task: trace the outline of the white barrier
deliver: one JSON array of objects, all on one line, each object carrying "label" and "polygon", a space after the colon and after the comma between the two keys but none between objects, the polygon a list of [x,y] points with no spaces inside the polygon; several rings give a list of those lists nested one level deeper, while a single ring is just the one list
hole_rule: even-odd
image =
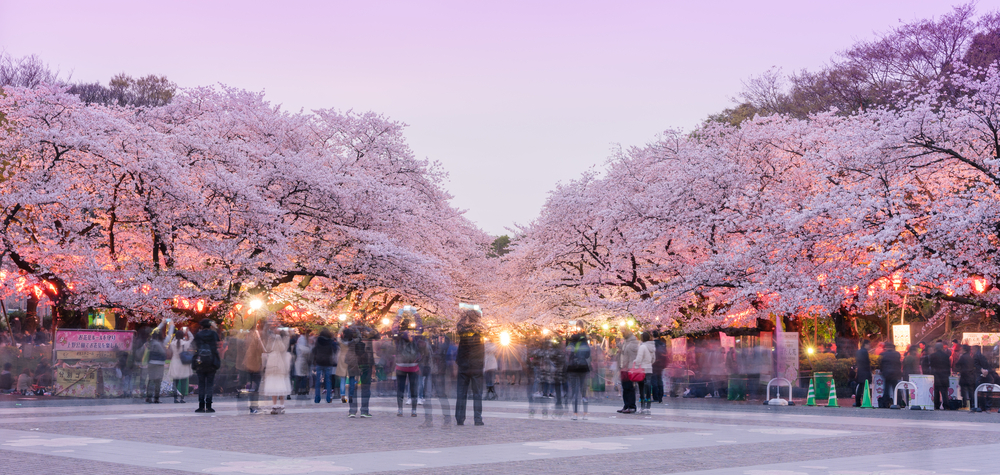
[{"label": "white barrier", "polygon": [[972,409],[969,409],[973,412],[982,412],[982,409],[979,408],[978,401],[978,396],[979,392],[984,391],[990,392],[995,391],[1000,391],[1000,385],[988,383],[983,383],[985,384],[981,384],[976,388],[974,396],[974,405]]},{"label": "white barrier", "polygon": [[[900,388],[902,386],[904,390],[908,387],[912,387],[914,394],[915,395],[918,390],[918,388],[916,384],[910,381],[900,381],[893,390],[893,403],[890,409],[900,409],[897,399]],[[913,409],[920,407],[912,404],[912,398],[908,395],[907,399],[908,403],[908,408]]]},{"label": "white barrier", "polygon": [[[769,381],[766,388],[766,397],[764,405],[795,405],[792,401],[792,386],[790,381],[784,378],[778,377],[779,378],[774,378]],[[788,400],[780,399],[780,383],[782,382],[789,387],[789,396]],[[773,401],[770,397],[770,388],[776,381],[776,397]]]}]

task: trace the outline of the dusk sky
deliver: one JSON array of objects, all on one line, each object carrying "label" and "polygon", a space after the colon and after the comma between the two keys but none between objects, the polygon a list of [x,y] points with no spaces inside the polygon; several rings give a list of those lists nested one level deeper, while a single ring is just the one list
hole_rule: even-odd
[{"label": "dusk sky", "polygon": [[[116,73],[165,75],[181,87],[221,84],[264,92],[269,100],[290,110],[325,108],[373,110],[409,124],[406,135],[416,155],[440,161],[451,176],[447,185],[457,206],[486,231],[499,235],[515,224],[528,224],[537,214],[550,189],[605,161],[615,146],[644,145],[666,129],[692,129],[708,115],[729,106],[744,79],[778,65],[786,71],[820,67],[838,51],[902,22],[950,12],[949,2],[913,0],[900,1],[774,2],[719,1],[651,2],[532,1],[476,2],[381,1],[349,2],[172,1],[168,2],[0,0],[0,48],[16,57],[34,53],[74,81],[105,82]],[[979,13],[1000,8],[1000,0],[977,2]]]}]

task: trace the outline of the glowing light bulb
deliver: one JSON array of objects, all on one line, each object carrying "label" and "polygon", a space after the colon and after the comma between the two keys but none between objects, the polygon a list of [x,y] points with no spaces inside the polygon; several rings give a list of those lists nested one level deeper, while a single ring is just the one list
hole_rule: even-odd
[{"label": "glowing light bulb", "polygon": [[389,325],[391,323],[390,319],[386,318],[383,318],[382,320],[382,324],[385,325]]},{"label": "glowing light bulb", "polygon": [[606,331],[607,329],[608,331],[610,327],[608,323],[604,323],[602,326],[602,329]]},{"label": "glowing light bulb", "polygon": [[544,335],[548,335],[549,331],[548,329],[543,328],[541,332],[543,336]]},{"label": "glowing light bulb", "polygon": [[511,336],[509,332],[507,331],[502,331],[499,336],[499,340],[501,345],[504,346],[508,346],[511,342]]},{"label": "glowing light bulb", "polygon": [[338,317],[339,320],[341,321],[345,321],[347,319],[347,315],[345,314],[340,314]]},{"label": "glowing light bulb", "polygon": [[259,309],[263,306],[263,302],[259,299],[254,299],[249,302],[249,305],[251,309],[251,311],[255,311]]}]

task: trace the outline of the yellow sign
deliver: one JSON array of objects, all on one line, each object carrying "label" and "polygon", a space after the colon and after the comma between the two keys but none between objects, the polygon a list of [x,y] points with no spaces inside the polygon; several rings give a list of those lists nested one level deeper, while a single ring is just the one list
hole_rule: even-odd
[{"label": "yellow sign", "polygon": [[903,352],[911,343],[910,325],[906,324],[901,325],[892,325],[893,342],[897,350]]},{"label": "yellow sign", "polygon": [[117,356],[116,352],[110,351],[57,351],[56,354],[58,360],[75,359],[98,360],[115,360]]}]

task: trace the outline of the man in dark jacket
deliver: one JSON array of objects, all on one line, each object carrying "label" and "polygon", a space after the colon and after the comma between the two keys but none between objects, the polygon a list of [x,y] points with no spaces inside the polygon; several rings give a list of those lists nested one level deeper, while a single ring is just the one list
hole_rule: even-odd
[{"label": "man in dark jacket", "polygon": [[[333,397],[333,373],[337,365],[337,361],[336,354],[338,350],[338,344],[331,331],[324,328],[318,336],[312,352],[314,367],[315,394],[314,399],[314,403],[319,403],[321,399],[321,381],[325,381],[326,399],[326,403],[332,403]],[[307,338],[307,335],[303,335],[299,338]]]},{"label": "man in dark jacket", "polygon": [[857,370],[856,381],[858,385],[855,394],[856,401],[853,407],[860,407],[862,403],[863,395],[865,388],[865,383],[870,381],[872,377],[871,367],[868,348],[869,342],[867,339],[863,339],[860,344],[860,347],[856,354],[856,366]]},{"label": "man in dark jacket", "polygon": [[471,386],[473,396],[474,410],[474,422],[476,426],[484,425],[482,418],[482,389],[485,351],[482,334],[479,325],[480,316],[476,310],[467,309],[463,311],[458,325],[459,343],[456,361],[458,372],[458,384],[455,416],[457,425],[464,425],[468,392]]},{"label": "man in dark jacket", "polygon": [[886,400],[880,403],[880,407],[889,407],[893,398],[895,389],[902,376],[902,363],[901,356],[895,349],[894,343],[888,342],[885,347],[885,351],[881,354],[881,360],[880,367],[884,381],[884,387],[883,396]]},{"label": "man in dark jacket", "polygon": [[656,332],[654,341],[655,349],[655,359],[652,366],[651,396],[653,401],[661,404],[664,393],[663,374],[668,360],[667,355],[667,349],[665,340],[659,332]]},{"label": "man in dark jacket", "polygon": [[941,341],[937,341],[934,346],[934,350],[929,357],[929,362],[931,373],[934,377],[934,399],[935,409],[943,410],[948,400],[949,379],[951,370],[950,358]]},{"label": "man in dark jacket", "polygon": [[212,328],[213,322],[209,319],[203,319],[200,323],[201,330],[195,335],[192,343],[195,353],[192,368],[197,374],[198,378],[199,406],[195,412],[202,413],[214,413],[215,411],[212,407],[215,375],[221,365],[221,360],[218,352],[219,334]]},{"label": "man in dark jacket", "polygon": [[954,367],[955,372],[959,373],[959,384],[961,396],[963,400],[963,405],[971,408],[974,394],[977,374],[975,363],[971,351],[971,347],[964,344],[960,346],[961,354],[958,358]]},{"label": "man in dark jacket", "polygon": [[360,418],[371,418],[372,416],[369,411],[369,403],[371,395],[371,380],[374,364],[373,341],[379,338],[378,332],[366,327],[358,326],[345,329],[343,335],[348,353],[346,359],[348,365],[349,383],[348,389],[349,395],[349,418],[358,417],[358,385],[360,389],[361,409]]}]

